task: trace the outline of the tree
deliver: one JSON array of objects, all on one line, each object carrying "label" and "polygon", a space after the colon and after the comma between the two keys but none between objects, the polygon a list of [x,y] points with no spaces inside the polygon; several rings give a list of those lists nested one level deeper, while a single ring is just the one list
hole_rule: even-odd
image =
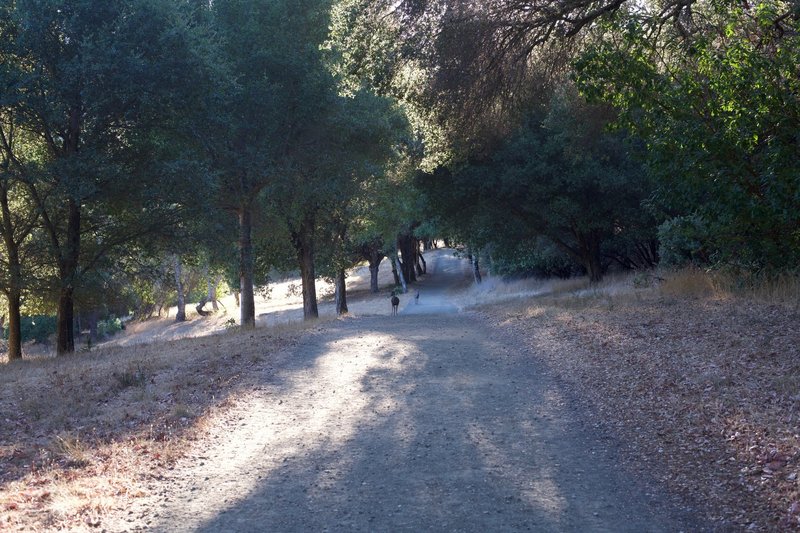
[{"label": "tree", "polygon": [[191,22],[191,3],[148,0],[96,2],[85,0],[23,0],[5,5],[0,12],[0,58],[2,62],[1,85],[6,88],[0,106],[37,145],[34,157],[12,157],[11,163],[22,180],[40,218],[56,273],[58,328],[57,353],[62,354],[74,351],[74,295],[82,275],[109,251],[134,238],[159,228],[164,216],[142,217],[142,208],[170,210],[168,173],[142,173],[156,169],[151,148],[158,154],[165,152],[156,143],[164,138],[150,134],[170,124],[177,111],[192,105],[204,84],[200,79],[206,72],[202,42]]},{"label": "tree", "polygon": [[7,300],[8,316],[8,357],[10,361],[22,358],[21,343],[21,314],[23,295],[28,287],[30,274],[24,270],[23,265],[28,266],[28,260],[33,249],[31,234],[38,225],[38,216],[14,163],[15,158],[21,158],[26,150],[19,145],[26,144],[29,148],[32,144],[24,137],[25,131],[21,132],[22,139],[18,134],[15,117],[7,112],[0,115],[0,232],[5,251],[1,256],[3,265],[0,287]]},{"label": "tree", "polygon": [[407,125],[401,113],[387,100],[364,91],[348,96],[339,95],[334,79],[328,75],[326,91],[318,96],[317,100],[325,104],[304,127],[308,134],[300,139],[309,149],[303,156],[294,159],[294,169],[281,184],[278,208],[286,222],[296,251],[303,284],[305,318],[313,318],[318,315],[315,285],[315,259],[320,223],[328,223],[333,230],[322,234],[341,248],[330,256],[337,258],[334,279],[341,279],[346,266],[343,258],[350,255],[345,250],[350,240],[348,235],[358,222],[369,182],[380,177],[398,153],[399,143],[407,134]]},{"label": "tree", "polygon": [[[612,104],[621,112],[619,123],[642,137],[647,143],[647,167],[659,186],[652,204],[664,222],[661,233],[666,243],[689,242],[679,236],[692,226],[694,244],[683,256],[712,263],[731,264],[749,270],[795,268],[800,257],[800,219],[796,208],[800,182],[796,169],[799,155],[796,131],[800,130],[800,84],[796,72],[800,57],[800,12],[788,2],[722,2],[694,10],[696,17],[704,22],[690,34],[668,33],[654,43],[647,21],[637,23],[621,20],[611,22],[608,31],[623,36],[587,51],[577,65],[577,82],[588,97]],[[667,250],[669,257],[675,257],[677,250]]]},{"label": "tree", "polygon": [[[499,256],[519,253],[514,243],[535,241],[538,236],[544,236],[583,267],[592,281],[600,281],[605,270],[604,247],[615,234],[622,234],[641,224],[641,204],[650,190],[641,168],[630,155],[636,149],[623,134],[604,133],[604,128],[612,116],[607,108],[587,105],[567,86],[555,94],[548,108],[531,114],[518,132],[496,148],[487,159],[474,161],[453,170],[444,169],[421,178],[421,186],[428,192],[435,207],[439,208],[448,228],[467,244],[473,256],[491,245],[492,253]],[[651,221],[649,230],[654,234],[655,228]]]}]

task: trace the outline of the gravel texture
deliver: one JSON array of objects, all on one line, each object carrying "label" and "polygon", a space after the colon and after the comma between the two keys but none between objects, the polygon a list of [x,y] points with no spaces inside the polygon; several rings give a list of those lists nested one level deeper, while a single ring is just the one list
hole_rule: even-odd
[{"label": "gravel texture", "polygon": [[642,471],[637,477],[619,464],[619,443],[567,394],[548,369],[508,332],[490,324],[478,313],[458,312],[447,301],[447,287],[463,284],[466,264],[441,255],[429,268],[438,273],[421,284],[420,304],[406,297],[398,317],[382,316],[341,320],[326,324],[271,360],[270,370],[252,375],[252,391],[208,421],[208,430],[163,479],[150,484],[148,497],[139,498],[133,507],[102,522],[106,530],[217,531],[698,531],[706,528]]}]

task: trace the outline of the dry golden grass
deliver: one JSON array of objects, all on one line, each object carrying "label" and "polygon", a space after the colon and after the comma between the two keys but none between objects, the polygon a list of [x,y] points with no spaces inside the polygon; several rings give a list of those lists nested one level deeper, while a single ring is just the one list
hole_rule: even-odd
[{"label": "dry golden grass", "polygon": [[233,331],[207,337],[125,347],[111,347],[63,358],[40,358],[4,365],[0,374],[0,407],[3,413],[0,441],[0,529],[24,530],[78,529],[95,527],[104,511],[124,494],[144,490],[142,474],[154,475],[180,457],[187,443],[203,430],[203,420],[208,414],[246,389],[250,374],[269,368],[270,356],[290,345],[309,328],[318,325],[314,322],[245,331]]},{"label": "dry golden grass", "polygon": [[645,282],[635,275],[623,276],[582,290],[483,307],[487,319],[515,335],[567,385],[590,413],[627,445],[625,459],[634,469],[646,464],[663,483],[701,509],[718,530],[784,531],[800,529],[800,440],[797,429],[800,418],[800,339],[797,276],[746,279],[695,270],[659,273]]},{"label": "dry golden grass", "polygon": [[745,301],[752,301],[764,304],[785,306],[796,308],[800,305],[800,276],[792,273],[783,273],[772,275],[736,273],[715,271],[706,271],[696,267],[661,273],[663,280],[660,285],[660,291],[663,295],[676,298],[705,298],[710,297],[720,299],[739,298]]}]

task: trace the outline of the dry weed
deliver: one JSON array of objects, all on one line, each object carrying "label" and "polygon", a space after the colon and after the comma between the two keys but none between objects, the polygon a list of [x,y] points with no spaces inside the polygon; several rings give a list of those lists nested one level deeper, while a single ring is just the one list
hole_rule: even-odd
[{"label": "dry weed", "polygon": [[693,267],[675,271],[667,272],[663,275],[664,280],[660,285],[660,291],[663,295],[675,298],[699,298],[706,297],[716,294],[718,288],[711,276],[706,272],[698,268]]},{"label": "dry weed", "polygon": [[297,324],[271,329],[263,328],[195,339],[121,347],[107,347],[71,357],[26,360],[4,367],[0,377],[0,408],[4,412],[0,437],[0,529],[44,530],[94,528],[111,502],[143,492],[142,480],[169,466],[186,451],[187,442],[196,439],[207,413],[216,405],[246,390],[248,377],[264,370],[271,354],[292,344],[311,326]]},{"label": "dry weed", "polygon": [[485,309],[489,319],[508,329],[530,346],[604,425],[613,429],[630,452],[627,460],[635,469],[646,463],[664,483],[702,506],[720,530],[780,530],[800,528],[800,436],[797,431],[800,414],[800,332],[797,328],[796,277],[791,276],[736,285],[726,278],[695,270],[663,274],[665,281],[653,289],[618,291],[601,284],[579,293],[537,298],[528,306],[493,306]]},{"label": "dry weed", "polygon": [[719,271],[708,271],[694,267],[662,273],[663,281],[660,285],[660,291],[663,295],[679,299],[684,298],[694,299],[710,297],[722,299],[731,298],[738,298],[745,302],[756,302],[761,304],[776,305],[797,309],[800,305],[800,275],[793,273],[766,274]]}]

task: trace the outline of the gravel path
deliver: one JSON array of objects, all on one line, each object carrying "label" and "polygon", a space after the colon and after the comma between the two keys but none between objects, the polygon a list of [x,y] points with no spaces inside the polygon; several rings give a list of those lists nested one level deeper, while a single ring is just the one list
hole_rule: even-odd
[{"label": "gravel path", "polygon": [[155,490],[156,494],[131,510],[126,528],[160,531],[248,532],[252,531],[676,531],[697,529],[683,520],[664,495],[647,493],[643,485],[616,467],[613,442],[599,433],[571,404],[531,355],[469,313],[455,313],[446,303],[445,283],[458,283],[463,273],[453,259],[442,256],[437,284],[424,287],[418,307],[409,297],[398,317],[383,316],[337,321],[310,335],[289,353],[278,355],[272,370],[256,377],[257,388],[214,421],[209,435]]}]

